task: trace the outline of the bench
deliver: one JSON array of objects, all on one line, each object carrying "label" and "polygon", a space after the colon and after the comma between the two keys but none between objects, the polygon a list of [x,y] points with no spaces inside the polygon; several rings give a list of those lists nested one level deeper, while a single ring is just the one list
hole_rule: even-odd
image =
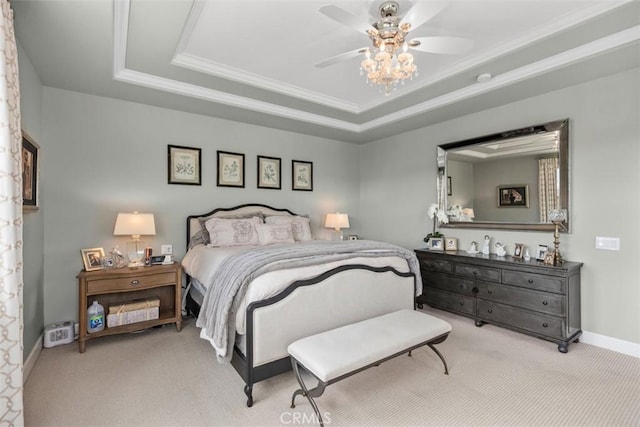
[{"label": "bench", "polygon": [[[301,388],[294,392],[291,401],[291,408],[295,408],[295,399],[299,394],[307,397],[317,416],[321,426],[324,426],[319,410],[313,398],[321,396],[327,386],[390,359],[405,353],[409,353],[416,348],[427,345],[436,353],[443,363],[446,375],[448,368],[444,356],[433,346],[446,340],[451,330],[451,325],[445,321],[424,313],[413,310],[405,309],[345,326],[298,340],[288,346],[288,352],[290,356],[294,373]],[[299,365],[318,379],[317,387],[308,389],[301,377]]]}]

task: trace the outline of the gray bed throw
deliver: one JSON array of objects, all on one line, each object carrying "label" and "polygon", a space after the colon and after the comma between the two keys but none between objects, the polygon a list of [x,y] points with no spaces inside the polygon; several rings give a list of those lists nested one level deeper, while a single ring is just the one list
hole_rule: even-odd
[{"label": "gray bed throw", "polygon": [[218,268],[208,286],[196,325],[203,329],[200,335],[213,341],[219,363],[229,362],[232,357],[236,327],[235,322],[237,310],[246,292],[248,284],[255,278],[270,271],[301,267],[342,260],[357,256],[367,257],[397,256],[407,260],[410,271],[416,275],[417,293],[421,287],[421,279],[418,261],[413,251],[388,243],[364,240],[336,242],[318,240],[291,245],[276,245],[257,247],[236,254],[225,259]]}]

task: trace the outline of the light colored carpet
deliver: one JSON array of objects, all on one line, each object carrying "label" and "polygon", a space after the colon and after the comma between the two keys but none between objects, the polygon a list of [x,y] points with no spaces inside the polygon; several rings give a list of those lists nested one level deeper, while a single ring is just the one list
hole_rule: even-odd
[{"label": "light colored carpet", "polygon": [[[489,325],[477,329],[472,320],[435,310],[424,309],[452,323],[453,331],[448,340],[438,346],[449,364],[450,375],[444,375],[441,361],[426,347],[413,352],[413,357],[401,356],[330,386],[317,402],[328,426],[640,426],[640,359],[581,343],[571,345],[567,354],[558,353],[555,344]],[[254,407],[246,408],[242,380],[231,366],[216,363],[211,345],[199,338],[193,319],[187,319],[182,332],[177,333],[172,325],[143,332],[88,341],[86,354],[79,354],[76,343],[43,350],[25,386],[25,422],[27,426],[238,426],[313,425],[313,412],[306,399],[298,397],[296,409],[289,409],[290,395],[298,386],[291,372],[254,385]]]}]

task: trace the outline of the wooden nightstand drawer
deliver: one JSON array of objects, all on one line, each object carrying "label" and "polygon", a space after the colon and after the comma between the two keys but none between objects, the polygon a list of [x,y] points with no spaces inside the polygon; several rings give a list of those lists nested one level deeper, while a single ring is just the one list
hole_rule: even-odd
[{"label": "wooden nightstand drawer", "polygon": [[90,280],[87,281],[87,293],[91,294],[109,292],[115,292],[149,288],[156,286],[161,286],[174,283],[176,282],[176,274],[174,273],[169,272],[158,274],[134,276],[130,277]]}]

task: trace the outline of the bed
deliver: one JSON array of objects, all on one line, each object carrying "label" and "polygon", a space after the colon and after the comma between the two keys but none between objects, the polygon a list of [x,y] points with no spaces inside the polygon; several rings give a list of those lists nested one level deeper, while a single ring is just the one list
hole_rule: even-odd
[{"label": "bed", "polygon": [[201,337],[210,341],[219,361],[230,363],[245,381],[246,406],[253,406],[253,384],[292,369],[286,347],[297,339],[405,308],[415,308],[415,297],[421,293],[418,261],[412,251],[382,242],[362,241],[331,242],[312,239],[308,218],[291,211],[260,204],[246,204],[230,208],[219,208],[202,214],[190,215],[187,219],[187,252],[182,262],[186,275],[185,309],[197,317],[196,325],[201,328]]}]

